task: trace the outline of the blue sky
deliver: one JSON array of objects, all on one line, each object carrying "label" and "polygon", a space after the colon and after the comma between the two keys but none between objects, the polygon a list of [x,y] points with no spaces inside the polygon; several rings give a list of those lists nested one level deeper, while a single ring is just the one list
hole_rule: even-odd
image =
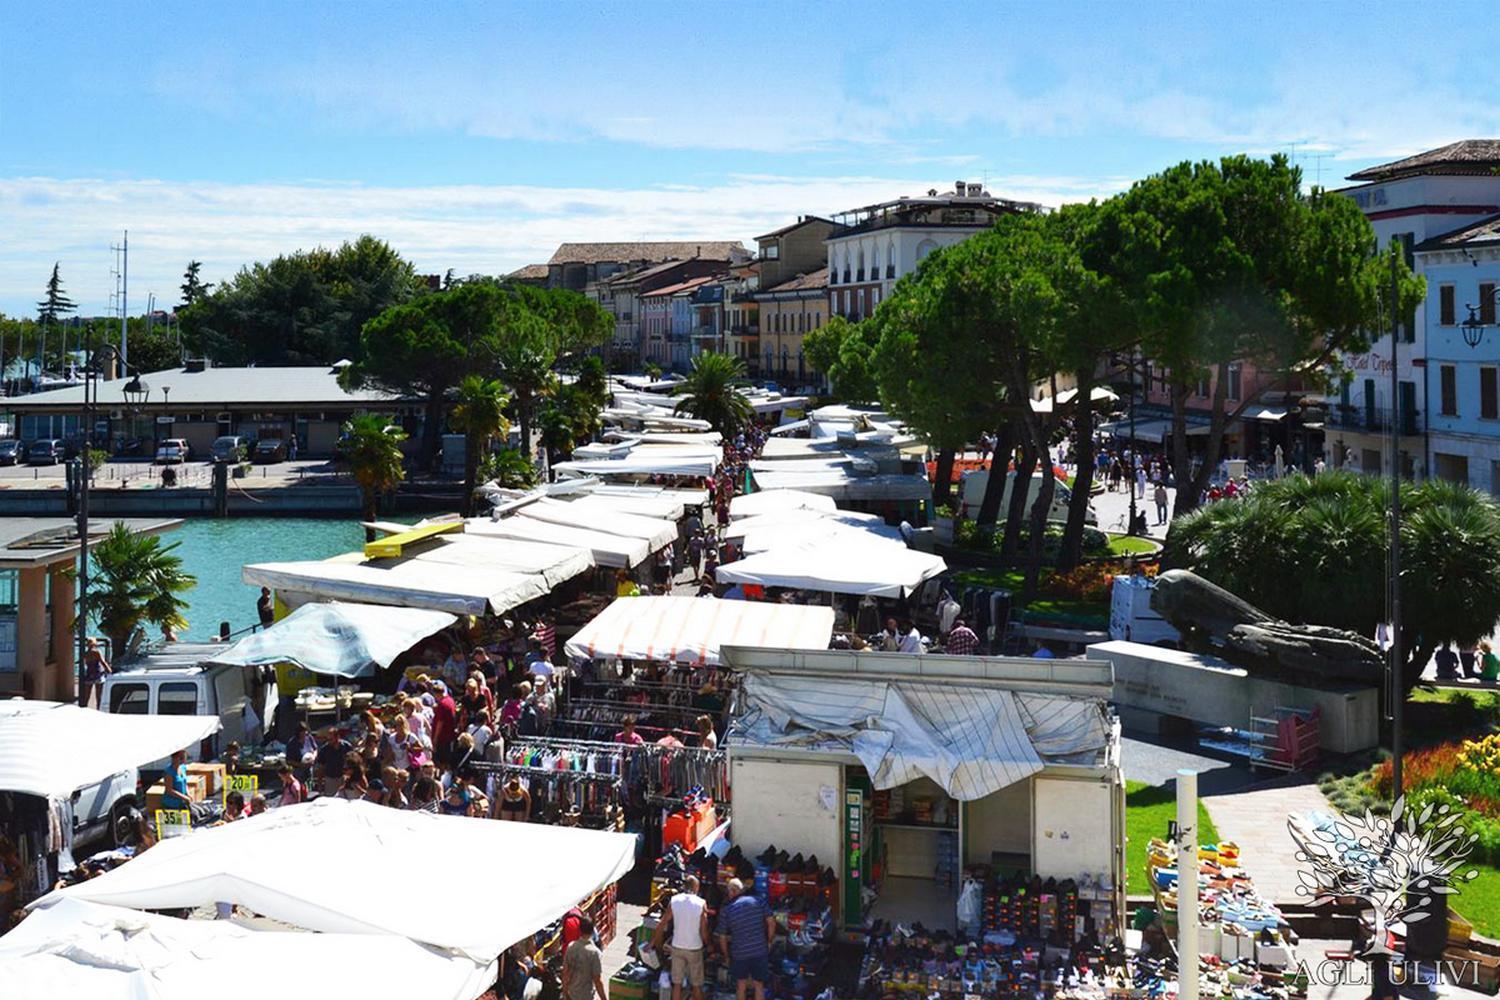
[{"label": "blue sky", "polygon": [[1500,61],[1493,59],[1492,5],[1432,2],[1411,10],[1378,3],[695,3],[691,4],[447,3],[54,4],[0,0],[0,312],[30,314],[54,259],[84,312],[105,312],[111,287],[109,244],[131,230],[131,305],[151,291],[170,303],[187,259],[200,258],[211,281],[278,252],[372,233],[389,239],[424,271],[499,272],[546,258],[560,240],[751,238],[799,214],[828,213],[965,179],[986,180],[992,193],[1053,204],[1106,194],[1179,159],[1285,150],[1326,185],[1361,166],[1467,137],[1500,135]]}]

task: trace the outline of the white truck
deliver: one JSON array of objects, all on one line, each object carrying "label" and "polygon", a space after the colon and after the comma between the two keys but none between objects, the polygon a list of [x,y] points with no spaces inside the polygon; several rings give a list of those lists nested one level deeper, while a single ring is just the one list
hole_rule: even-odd
[{"label": "white truck", "polygon": [[[190,760],[213,760],[231,740],[246,745],[261,741],[267,701],[275,705],[274,683],[267,687],[256,683],[259,668],[211,663],[211,656],[226,649],[222,643],[174,643],[160,651],[146,653],[105,678],[101,695],[101,708],[113,714],[218,716],[222,728],[198,747],[188,748]],[[255,705],[258,693],[265,700]]]},{"label": "white truck", "polygon": [[[961,482],[960,495],[965,515],[971,519],[977,517],[988,483],[990,470],[976,469],[963,473]],[[1058,478],[1053,499],[1048,515],[1049,520],[1056,522],[1066,522],[1072,497],[1072,490],[1065,481]],[[1008,470],[1005,488],[999,507],[999,516],[1003,519],[1008,508],[1016,474],[1014,470]],[[1028,511],[1041,491],[1043,472],[1034,472],[1031,478],[1029,492],[1025,501]],[[1097,516],[1090,504],[1084,522],[1089,525],[1097,525]]]},{"label": "white truck", "polygon": [[1177,630],[1150,607],[1150,599],[1155,581],[1142,575],[1122,575],[1114,576],[1111,591],[1109,630],[1112,639],[1155,645],[1176,647],[1181,638]]}]

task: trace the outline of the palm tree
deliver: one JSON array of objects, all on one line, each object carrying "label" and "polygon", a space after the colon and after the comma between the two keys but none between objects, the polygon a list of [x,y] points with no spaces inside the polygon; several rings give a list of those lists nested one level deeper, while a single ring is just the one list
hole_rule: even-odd
[{"label": "palm tree", "polygon": [[464,495],[461,511],[465,517],[472,515],[477,472],[483,451],[487,451],[493,438],[508,431],[509,423],[504,414],[509,398],[501,382],[476,374],[469,374],[459,384],[457,401],[450,416],[450,426],[466,435],[465,450]]},{"label": "palm tree", "polygon": [[529,460],[532,456],[532,427],[538,402],[549,394],[557,381],[552,369],[557,359],[556,335],[537,317],[523,317],[505,332],[498,345],[495,359],[500,380],[510,391],[520,427],[522,450]]},{"label": "palm tree", "polygon": [[[406,433],[391,423],[391,419],[383,415],[362,412],[354,415],[343,427],[342,460],[349,468],[361,491],[363,516],[366,521],[373,521],[377,516],[380,495],[396,487],[404,478],[404,455],[400,445],[407,437]],[[366,528],[367,541],[374,540],[375,530]]]},{"label": "palm tree", "polygon": [[182,559],[173,553],[180,543],[164,544],[160,536],[137,534],[118,521],[90,550],[88,601],[97,616],[100,630],[109,638],[114,655],[118,657],[128,650],[127,644],[138,628],[146,624],[181,629],[187,624],[183,614],[188,605],[179,595],[196,585],[196,578],[182,570]]},{"label": "palm tree", "polygon": [[744,379],[745,369],[743,360],[734,356],[707,351],[692,359],[692,370],[672,392],[683,397],[673,410],[679,416],[685,415],[706,421],[728,440],[751,422],[753,411],[747,399],[736,388]]}]

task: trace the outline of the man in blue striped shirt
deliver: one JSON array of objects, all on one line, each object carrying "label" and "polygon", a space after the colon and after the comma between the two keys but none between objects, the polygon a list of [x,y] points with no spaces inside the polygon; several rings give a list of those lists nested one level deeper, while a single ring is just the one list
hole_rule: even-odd
[{"label": "man in blue striped shirt", "polygon": [[747,893],[740,879],[732,879],[728,884],[730,900],[720,912],[716,931],[721,951],[729,957],[730,974],[736,983],[737,1000],[746,1000],[747,987],[753,986],[754,1000],[765,1000],[766,987],[769,982],[769,954],[776,927],[774,918],[766,906],[758,897]]}]

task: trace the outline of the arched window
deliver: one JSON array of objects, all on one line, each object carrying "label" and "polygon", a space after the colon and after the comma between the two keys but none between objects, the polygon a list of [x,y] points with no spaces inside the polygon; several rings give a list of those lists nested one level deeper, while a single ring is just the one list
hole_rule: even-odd
[{"label": "arched window", "polygon": [[938,248],[938,244],[934,240],[927,239],[918,244],[916,252],[916,259],[919,261],[923,260],[927,255]]}]

